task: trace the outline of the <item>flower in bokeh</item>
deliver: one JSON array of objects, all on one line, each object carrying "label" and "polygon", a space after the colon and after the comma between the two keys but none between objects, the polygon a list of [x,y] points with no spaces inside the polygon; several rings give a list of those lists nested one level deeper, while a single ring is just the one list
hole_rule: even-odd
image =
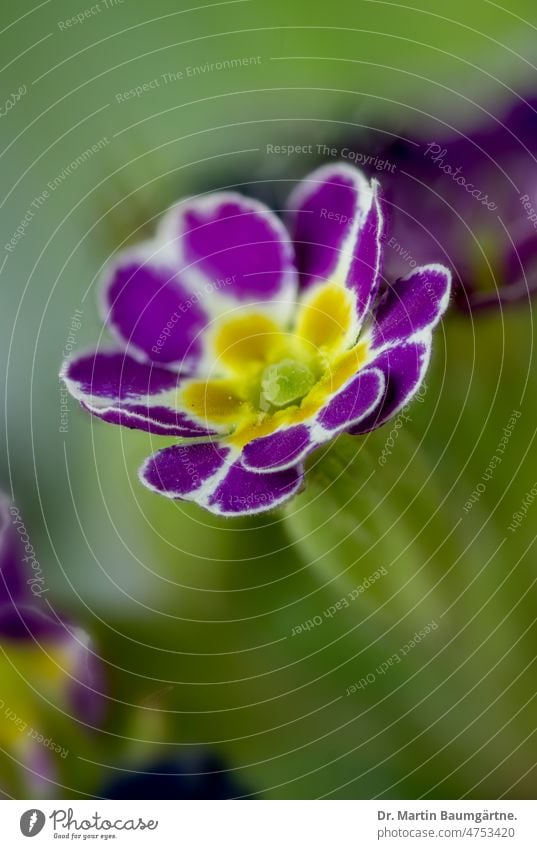
[{"label": "flower in bokeh", "polygon": [[23,766],[27,785],[38,795],[45,792],[47,783],[55,780],[58,758],[65,758],[68,753],[61,741],[47,734],[48,718],[55,710],[70,718],[93,725],[101,719],[104,703],[100,690],[102,686],[100,665],[93,654],[88,634],[62,617],[44,600],[48,591],[27,529],[16,506],[0,494],[0,676],[3,683],[0,701],[0,745],[15,761]]},{"label": "flower in bokeh", "polygon": [[519,98],[515,104],[498,111],[467,132],[446,131],[445,124],[438,133],[431,127],[410,138],[398,138],[386,144],[371,137],[353,143],[347,154],[364,162],[367,170],[382,172],[383,186],[391,209],[392,229],[386,243],[385,262],[389,274],[401,274],[425,261],[446,262],[455,274],[455,304],[464,311],[503,306],[526,299],[537,290],[537,100]]},{"label": "flower in bokeh", "polygon": [[121,254],[105,278],[102,297],[105,318],[122,347],[80,355],[66,362],[61,372],[68,388],[87,410],[102,420],[181,440],[149,457],[140,471],[141,479],[150,488],[169,497],[190,500],[219,515],[263,512],[283,502],[299,490],[303,477],[302,461],[317,447],[343,432],[364,433],[382,424],[406,404],[420,386],[430,357],[432,330],[449,303],[450,273],[441,265],[420,266],[390,287],[382,279],[382,250],[385,227],[379,187],[350,166],[338,164],[321,168],[304,180],[289,197],[288,228],[263,204],[234,193],[219,193],[181,203],[165,216],[153,241]]}]

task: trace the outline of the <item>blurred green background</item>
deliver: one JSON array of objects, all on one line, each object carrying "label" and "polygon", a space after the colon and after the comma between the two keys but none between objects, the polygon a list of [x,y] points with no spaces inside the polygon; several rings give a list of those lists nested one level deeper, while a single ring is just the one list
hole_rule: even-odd
[{"label": "blurred green background", "polygon": [[[391,427],[354,441],[344,436],[310,472],[308,489],[281,514],[249,520],[218,521],[195,506],[160,498],[140,486],[135,470],[160,440],[93,421],[70,399],[67,432],[60,432],[59,370],[74,310],[83,311],[75,347],[93,344],[103,331],[96,304],[96,280],[114,251],[151,233],[158,215],[184,194],[243,184],[276,187],[278,197],[319,163],[317,156],[280,157],[267,153],[267,144],[322,144],[369,127],[392,125],[413,130],[433,115],[448,126],[470,126],[516,89],[535,90],[535,2],[424,2],[241,0],[191,6],[192,0],[110,1],[72,28],[58,25],[91,5],[53,0],[38,5],[3,0],[1,19],[3,97],[25,85],[28,92],[0,122],[1,232],[6,243],[35,199],[85,150],[101,141],[100,149],[44,197],[15,251],[1,251],[0,370],[4,400],[0,483],[16,497],[44,569],[53,602],[86,627],[106,668],[107,716],[103,729],[92,731],[44,706],[44,724],[70,752],[59,768],[58,799],[97,795],[118,769],[141,767],[166,755],[181,758],[203,745],[216,749],[246,791],[265,798],[530,797],[535,793],[535,594],[534,517],[531,512],[514,535],[506,528],[537,476],[534,445],[537,396],[532,310],[526,305],[473,318],[450,313],[439,332],[423,404],[415,403],[384,468],[377,463]],[[503,462],[470,512],[462,510],[493,454],[513,409],[522,411]],[[322,625],[292,637],[294,627],[319,614],[383,566],[387,575]],[[439,626],[385,675],[374,671],[431,621]],[[18,796],[30,793],[7,752],[0,762],[1,785]],[[255,64],[189,74],[187,69],[244,57],[259,57]],[[161,85],[125,101],[124,93],[157,78]],[[347,688],[370,674],[376,680],[347,696]]]}]

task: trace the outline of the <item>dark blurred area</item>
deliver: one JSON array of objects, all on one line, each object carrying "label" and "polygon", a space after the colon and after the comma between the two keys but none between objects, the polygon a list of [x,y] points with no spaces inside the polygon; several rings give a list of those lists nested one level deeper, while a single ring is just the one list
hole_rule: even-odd
[{"label": "dark blurred area", "polygon": [[233,774],[228,771],[217,757],[210,753],[205,753],[192,758],[174,761],[164,759],[153,764],[144,771],[126,773],[117,777],[105,786],[101,797],[111,799],[150,799],[217,800],[230,799],[246,796],[245,792]]}]

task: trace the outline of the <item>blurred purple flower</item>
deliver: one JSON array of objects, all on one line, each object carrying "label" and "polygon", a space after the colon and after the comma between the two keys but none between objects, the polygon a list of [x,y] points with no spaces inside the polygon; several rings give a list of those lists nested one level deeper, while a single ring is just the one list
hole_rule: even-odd
[{"label": "blurred purple flower", "polygon": [[69,719],[76,719],[93,726],[102,719],[104,705],[102,668],[92,650],[89,636],[84,630],[58,614],[44,599],[47,589],[29,534],[18,509],[6,496],[0,494],[0,646],[2,650],[0,661],[4,686],[0,706],[0,743],[27,767],[30,783],[38,793],[55,774],[53,752],[65,758],[61,745],[47,738],[44,732],[43,716],[50,707],[66,714]]},{"label": "blurred purple flower", "polygon": [[[398,139],[385,146],[371,140],[353,145],[353,151],[367,170],[383,172],[383,184],[391,210],[392,230],[386,243],[385,262],[390,275],[405,273],[425,260],[443,262],[455,270],[455,304],[465,311],[505,305],[526,299],[537,290],[537,100],[521,100],[496,117],[492,117],[466,134],[431,134],[426,138]],[[369,158],[359,151],[360,146],[370,152]]]},{"label": "blurred purple flower", "polygon": [[336,164],[319,169],[302,181],[291,195],[288,206],[288,228],[263,204],[234,193],[219,193],[183,202],[165,216],[153,241],[120,255],[108,272],[103,287],[103,317],[122,345],[111,351],[86,353],[66,361],[61,372],[67,388],[86,410],[106,421],[182,440],[150,457],[139,472],[144,485],[171,498],[190,500],[219,515],[260,513],[284,502],[302,487],[304,459],[316,448],[344,431],[356,434],[375,429],[398,412],[419,389],[429,362],[433,330],[448,305],[451,275],[442,265],[424,265],[388,286],[381,277],[384,218],[378,181],[368,182],[360,171],[348,165]]}]

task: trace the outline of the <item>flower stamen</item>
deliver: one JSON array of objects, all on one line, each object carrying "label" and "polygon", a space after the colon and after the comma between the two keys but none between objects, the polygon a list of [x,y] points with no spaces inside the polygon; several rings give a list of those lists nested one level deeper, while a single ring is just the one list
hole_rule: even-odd
[{"label": "flower stamen", "polygon": [[286,406],[303,398],[315,384],[315,377],[309,366],[294,359],[286,358],[265,368],[262,375],[261,382],[262,398],[271,405],[281,408]]}]

